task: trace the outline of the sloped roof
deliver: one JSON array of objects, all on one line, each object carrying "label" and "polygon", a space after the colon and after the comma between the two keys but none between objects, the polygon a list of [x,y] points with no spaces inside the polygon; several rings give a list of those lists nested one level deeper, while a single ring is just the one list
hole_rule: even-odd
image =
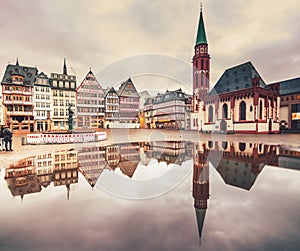
[{"label": "sloped roof", "polygon": [[129,79],[122,83],[120,87],[119,88],[118,92],[117,92],[119,96],[136,97],[140,97],[130,77]]},{"label": "sloped roof", "polygon": [[33,67],[23,66],[18,65],[18,62],[16,65],[12,65],[12,64],[7,65],[6,70],[3,77],[2,82],[2,84],[12,84],[12,75],[19,75],[24,77],[24,81],[23,84],[26,85],[33,85],[34,81],[35,83],[35,78],[38,72],[37,68]]},{"label": "sloped roof", "polygon": [[225,71],[212,90],[208,95],[212,95],[226,93],[240,90],[245,89],[252,87],[252,79],[255,77],[259,77],[260,81],[259,86],[263,88],[267,88],[267,86],[255,68],[251,62],[247,62],[231,68],[230,68]]},{"label": "sloped roof", "polygon": [[37,73],[36,78],[38,78],[48,79],[48,76],[43,72],[42,72],[38,74]]},{"label": "sloped roof", "polygon": [[165,102],[169,101],[178,100],[184,101],[189,97],[191,97],[191,95],[189,95],[183,92],[181,88],[180,89],[173,91],[168,91],[168,90],[163,94],[158,93],[157,95],[153,100],[153,104],[156,104]]},{"label": "sloped roof", "polygon": [[97,80],[95,76],[91,70],[90,70],[77,89],[77,90],[82,88],[87,84],[91,84],[91,83],[95,86],[97,87],[99,92],[104,94],[104,91],[101,85]]},{"label": "sloped roof", "polygon": [[107,91],[106,95],[109,93],[114,93],[118,95],[118,94],[114,88],[112,87]]},{"label": "sloped roof", "polygon": [[296,78],[283,81],[278,82],[276,82],[280,84],[280,95],[287,95],[296,93],[300,93],[300,77]]}]

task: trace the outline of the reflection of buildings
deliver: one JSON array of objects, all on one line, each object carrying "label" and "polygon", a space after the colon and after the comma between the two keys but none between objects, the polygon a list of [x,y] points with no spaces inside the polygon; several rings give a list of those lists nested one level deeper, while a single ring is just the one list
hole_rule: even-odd
[{"label": "reflection of buildings", "polygon": [[106,149],[106,154],[105,158],[107,163],[112,170],[114,170],[118,167],[119,167],[123,174],[129,177],[131,179],[141,159],[140,154],[140,143],[137,142],[133,143],[135,142],[131,143],[127,143],[115,145],[107,146]]},{"label": "reflection of buildings", "polygon": [[35,163],[36,173],[40,182],[40,185],[46,187],[52,182],[53,176],[53,158],[51,153],[47,154],[45,154],[36,156]]},{"label": "reflection of buildings", "polygon": [[258,175],[266,164],[276,166],[278,165],[278,152],[276,146],[253,143],[235,142],[218,142],[208,141],[205,145],[205,149],[204,154],[214,166],[227,184],[245,189],[250,190]]},{"label": "reflection of buildings", "polygon": [[10,189],[11,193],[14,197],[19,196],[23,199],[24,195],[27,194],[36,193],[41,191],[41,187],[37,178],[35,170],[35,158],[33,157],[29,157],[19,161],[5,170],[5,178],[9,189]]},{"label": "reflection of buildings", "polygon": [[186,160],[191,158],[192,154],[192,145],[190,142],[180,141],[157,141],[155,142],[149,142],[144,144],[144,150],[148,159],[152,158],[156,159],[160,162],[167,162],[165,163],[170,164],[172,163],[180,165]]},{"label": "reflection of buildings", "polygon": [[79,150],[78,153],[78,162],[79,170],[91,186],[94,187],[99,177],[105,168],[109,168],[105,160],[105,153],[106,147],[98,147],[94,146],[96,147],[85,147]]},{"label": "reflection of buildings", "polygon": [[74,149],[74,151],[70,150],[65,150],[61,151],[58,151],[54,152],[53,157],[53,178],[54,186],[66,185],[67,190],[68,192],[67,197],[69,200],[70,185],[73,183],[78,183],[78,168],[77,157],[77,153]]},{"label": "reflection of buildings", "polygon": [[207,201],[209,198],[209,167],[207,157],[204,153],[205,149],[205,145],[199,144],[194,144],[194,155],[193,178],[193,188],[192,193],[193,191],[194,205],[196,214],[198,230],[199,234],[199,241],[201,242],[202,231],[205,217],[207,208]]},{"label": "reflection of buildings", "polygon": [[300,153],[299,149],[291,149],[283,147],[279,147],[279,154],[278,163],[278,167],[287,168],[296,170],[300,170],[300,164],[299,166],[300,160]]},{"label": "reflection of buildings", "polygon": [[78,182],[78,172],[77,155],[75,151],[71,150],[65,150],[63,151],[59,151],[52,153],[35,156],[22,159],[5,170],[5,178],[8,186],[13,196],[19,196],[23,199],[24,195],[39,192],[42,190],[42,186],[46,188],[52,182],[54,182],[54,186],[66,185],[69,197],[70,184]]}]

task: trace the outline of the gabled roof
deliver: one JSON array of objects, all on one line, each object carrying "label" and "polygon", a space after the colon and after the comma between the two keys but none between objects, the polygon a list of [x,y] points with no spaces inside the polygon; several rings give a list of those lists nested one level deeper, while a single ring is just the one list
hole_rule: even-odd
[{"label": "gabled roof", "polygon": [[201,9],[200,16],[198,25],[198,29],[196,41],[196,45],[201,44],[207,44],[206,34],[204,24],[202,11]]},{"label": "gabled roof", "polygon": [[225,93],[236,91],[249,88],[252,87],[252,79],[256,77],[260,77],[260,81],[259,86],[263,88],[267,88],[267,86],[251,62],[247,62],[240,65],[230,68],[225,71],[212,90],[209,94],[210,95],[220,94]]},{"label": "gabled roof", "polygon": [[38,74],[37,73],[36,78],[38,78],[48,79],[48,76],[43,72],[42,72]]},{"label": "gabled roof", "polygon": [[12,84],[12,75],[17,75],[22,76],[24,77],[24,81],[23,84],[26,85],[33,85],[34,81],[35,83],[35,78],[38,72],[37,68],[33,67],[24,66],[20,66],[17,61],[17,63],[16,65],[12,65],[12,64],[7,65],[6,70],[3,77],[2,84]]},{"label": "gabled roof", "polygon": [[119,86],[118,95],[120,96],[139,97],[139,95],[130,77],[129,79],[122,83],[120,87]]},{"label": "gabled roof", "polygon": [[300,93],[300,77],[296,78],[283,81],[278,82],[276,82],[280,84],[280,95],[287,95],[291,94]]},{"label": "gabled roof", "polygon": [[91,70],[87,73],[87,74],[85,78],[84,78],[82,82],[77,89],[77,90],[81,89],[86,85],[88,84],[91,85],[95,86],[98,90],[99,92],[104,94],[104,91],[101,85],[97,80],[95,76]]}]

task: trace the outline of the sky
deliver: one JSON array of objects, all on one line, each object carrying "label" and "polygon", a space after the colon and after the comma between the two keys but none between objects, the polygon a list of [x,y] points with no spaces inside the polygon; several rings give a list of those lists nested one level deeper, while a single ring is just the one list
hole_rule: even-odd
[{"label": "sky", "polygon": [[[1,80],[8,62],[15,63],[18,57],[20,65],[35,66],[49,76],[51,72],[62,72],[63,58],[67,58],[68,74],[75,74],[79,85],[91,67],[103,87],[118,86],[130,76],[133,80],[138,91],[149,90],[162,91],[183,88],[186,92],[191,93],[192,60],[200,9],[200,0],[183,1],[179,0],[126,0],[122,1],[86,0],[51,0],[47,1],[35,0],[20,1],[16,0],[1,0],[0,17],[1,38],[0,43],[0,70]],[[264,1],[256,0],[203,0],[203,12],[211,62],[211,86],[213,86],[226,69],[248,61],[252,62],[266,83],[271,83],[292,78],[299,77],[300,49],[300,13],[300,2],[296,0],[268,0]]]}]

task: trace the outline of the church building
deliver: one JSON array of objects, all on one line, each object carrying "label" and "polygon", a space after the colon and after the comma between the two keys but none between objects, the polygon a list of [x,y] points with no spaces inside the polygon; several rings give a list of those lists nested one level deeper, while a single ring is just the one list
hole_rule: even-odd
[{"label": "church building", "polygon": [[279,133],[279,116],[280,98],[279,85],[267,85],[257,71],[251,62],[247,62],[233,67],[226,70],[210,92],[209,80],[210,70],[210,56],[208,53],[208,46],[204,24],[202,10],[201,8],[197,35],[193,60],[193,113],[191,117],[191,128],[210,133],[247,133],[256,134]]}]

